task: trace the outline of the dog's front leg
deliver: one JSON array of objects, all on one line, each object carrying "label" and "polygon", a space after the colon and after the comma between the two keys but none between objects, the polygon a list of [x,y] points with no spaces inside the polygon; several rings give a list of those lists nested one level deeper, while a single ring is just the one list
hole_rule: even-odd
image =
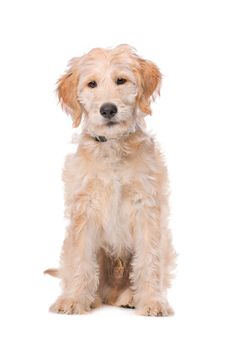
[{"label": "dog's front leg", "polygon": [[160,219],[161,211],[158,207],[151,205],[151,206],[143,204],[137,211],[135,215],[134,237],[135,241],[135,245],[134,250],[135,252],[132,263],[132,272],[131,276],[134,292],[134,300],[137,311],[138,314],[152,316],[166,316],[173,313],[166,299],[166,291],[163,285],[163,273],[164,259],[162,229],[161,231]]},{"label": "dog's front leg", "polygon": [[98,235],[98,227],[96,218],[90,207],[85,211],[81,210],[81,214],[74,215],[74,216],[68,229],[67,236],[64,242],[61,260],[61,264],[60,275],[62,279],[63,293],[51,307],[49,311],[70,314],[80,314],[90,310],[91,305],[94,301],[99,282],[98,269],[96,258]]}]

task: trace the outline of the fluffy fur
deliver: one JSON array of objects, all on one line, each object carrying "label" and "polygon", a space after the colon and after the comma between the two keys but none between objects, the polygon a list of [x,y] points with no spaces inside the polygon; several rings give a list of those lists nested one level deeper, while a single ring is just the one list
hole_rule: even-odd
[{"label": "fluffy fur", "polygon": [[[144,116],[151,113],[150,104],[152,96],[159,93],[161,75],[157,66],[151,62],[140,58],[129,45],[121,45],[113,49],[94,49],[84,56],[71,60],[68,70],[58,82],[58,95],[63,108],[71,115],[75,128],[79,125],[82,118],[82,131],[76,153],[67,156],[63,176],[65,188],[66,215],[70,220],[63,246],[59,270],[52,269],[45,271],[62,279],[62,294],[51,307],[50,311],[70,314],[83,313],[103,303],[120,306],[135,307],[139,314],[156,316],[161,315],[166,316],[173,313],[166,296],[167,289],[170,285],[171,274],[175,261],[175,256],[167,223],[168,211],[168,182],[166,168],[159,147],[152,137],[145,132]],[[114,103],[118,110],[111,123],[100,114],[100,107],[105,103]],[[106,137],[106,142],[97,142],[99,136]],[[123,84],[117,86],[117,79],[125,79]],[[96,87],[90,88],[89,83],[95,81]]]}]

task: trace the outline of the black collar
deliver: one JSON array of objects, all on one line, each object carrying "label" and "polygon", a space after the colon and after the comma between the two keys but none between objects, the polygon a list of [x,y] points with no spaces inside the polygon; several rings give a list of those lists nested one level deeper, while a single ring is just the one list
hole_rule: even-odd
[{"label": "black collar", "polygon": [[94,140],[98,142],[106,142],[107,140],[105,136],[96,136],[95,138],[94,136]]}]

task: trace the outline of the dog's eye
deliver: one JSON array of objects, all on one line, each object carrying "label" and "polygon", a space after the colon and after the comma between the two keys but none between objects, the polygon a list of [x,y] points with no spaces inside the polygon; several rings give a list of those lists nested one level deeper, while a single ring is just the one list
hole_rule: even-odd
[{"label": "dog's eye", "polygon": [[97,85],[96,81],[91,81],[88,83],[88,87],[93,88],[97,87]]},{"label": "dog's eye", "polygon": [[123,78],[119,78],[116,80],[116,84],[118,85],[122,85],[126,83],[127,81],[127,80]]}]

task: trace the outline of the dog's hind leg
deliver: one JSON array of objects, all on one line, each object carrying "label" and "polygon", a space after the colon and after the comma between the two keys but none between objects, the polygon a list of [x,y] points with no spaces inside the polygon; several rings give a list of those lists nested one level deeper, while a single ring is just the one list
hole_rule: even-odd
[{"label": "dog's hind leg", "polygon": [[114,304],[116,306],[127,308],[135,308],[134,303],[132,290],[129,288],[127,288],[121,293]]}]

